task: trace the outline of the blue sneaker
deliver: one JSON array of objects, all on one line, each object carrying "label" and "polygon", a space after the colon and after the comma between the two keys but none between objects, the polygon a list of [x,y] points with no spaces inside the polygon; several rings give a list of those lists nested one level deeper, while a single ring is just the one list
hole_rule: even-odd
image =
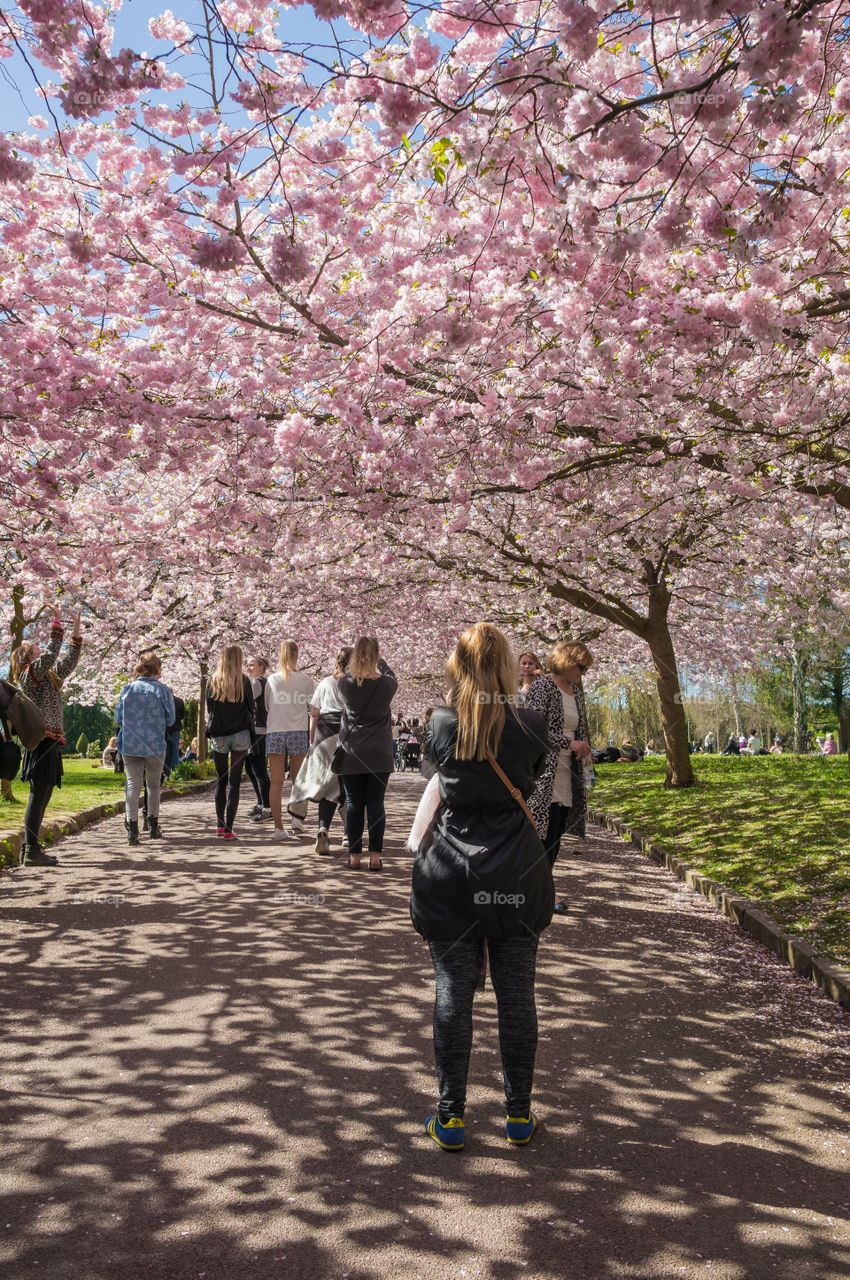
[{"label": "blue sneaker", "polygon": [[525,1145],[529,1143],[537,1127],[537,1119],[530,1111],[527,1118],[507,1116],[505,1126],[505,1134],[507,1141],[513,1145]]},{"label": "blue sneaker", "polygon": [[451,1117],[444,1125],[435,1114],[425,1118],[425,1131],[443,1150],[452,1151],[458,1151],[463,1148],[465,1136],[463,1119],[456,1117]]}]

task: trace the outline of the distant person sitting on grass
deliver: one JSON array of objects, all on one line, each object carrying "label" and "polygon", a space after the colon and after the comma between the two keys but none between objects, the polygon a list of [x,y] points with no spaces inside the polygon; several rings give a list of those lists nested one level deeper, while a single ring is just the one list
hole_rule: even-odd
[{"label": "distant person sitting on grass", "polygon": [[625,763],[635,763],[640,761],[641,757],[640,749],[633,743],[629,740],[625,740],[619,751],[618,762]]},{"label": "distant person sitting on grass", "polygon": [[754,729],[747,740],[746,747],[746,753],[752,756],[756,756],[764,753],[762,740],[757,730]]},{"label": "distant person sitting on grass", "polygon": [[825,756],[833,756],[838,754],[838,747],[832,732],[827,732],[822,749],[822,754]]},{"label": "distant person sitting on grass", "polygon": [[777,734],[769,750],[769,754],[779,755],[784,754],[784,749],[780,738]]},{"label": "distant person sitting on grass", "polygon": [[730,735],[727,743],[721,754],[725,756],[740,756],[741,752],[738,736],[734,733]]},{"label": "distant person sitting on grass", "polygon": [[198,758],[198,738],[193,738],[188,749],[186,751],[180,758],[181,762],[192,761],[196,761]]},{"label": "distant person sitting on grass", "polygon": [[118,751],[117,737],[112,736],[102,753],[101,762],[101,768],[114,771],[115,767],[116,758]]}]

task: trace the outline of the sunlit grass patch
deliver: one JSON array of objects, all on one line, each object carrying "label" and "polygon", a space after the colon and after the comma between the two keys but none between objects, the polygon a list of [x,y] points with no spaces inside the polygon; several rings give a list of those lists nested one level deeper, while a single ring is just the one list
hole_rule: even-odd
[{"label": "sunlit grass patch", "polygon": [[820,758],[785,755],[748,758],[697,756],[692,761],[702,786],[683,790],[664,789],[664,759],[654,757],[637,765],[599,765],[592,803],[607,813],[620,817],[730,888],[758,902],[788,930],[806,937],[817,949],[844,963],[850,963],[850,775],[845,757]]}]

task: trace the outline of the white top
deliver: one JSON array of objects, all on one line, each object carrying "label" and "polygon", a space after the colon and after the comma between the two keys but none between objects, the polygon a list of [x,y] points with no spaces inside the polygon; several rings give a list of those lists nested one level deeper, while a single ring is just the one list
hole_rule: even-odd
[{"label": "white top", "polygon": [[752,754],[757,754],[762,748],[762,741],[759,735],[751,735],[747,742],[747,747]]},{"label": "white top", "polygon": [[339,694],[337,680],[334,676],[330,675],[320,681],[310,700],[310,707],[318,711],[320,715],[330,712],[342,713],[343,707]]},{"label": "white top", "polygon": [[[572,803],[572,778],[571,774],[573,753],[563,748],[559,753],[553,782],[552,803],[569,807]],[[563,732],[565,736],[573,736],[580,723],[575,695],[561,692],[563,707]]]},{"label": "white top", "polygon": [[308,729],[308,707],[312,699],[315,687],[312,678],[305,672],[295,671],[285,677],[279,670],[268,677],[265,692],[265,703],[268,711],[267,734],[293,732]]}]

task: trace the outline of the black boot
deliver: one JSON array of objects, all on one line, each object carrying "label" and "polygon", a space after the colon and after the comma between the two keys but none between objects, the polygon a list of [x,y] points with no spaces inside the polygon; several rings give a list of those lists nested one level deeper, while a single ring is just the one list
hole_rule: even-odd
[{"label": "black boot", "polygon": [[138,846],[140,842],[139,837],[139,823],[130,821],[128,824],[128,846]]},{"label": "black boot", "polygon": [[149,820],[149,834],[151,839],[158,839],[162,837],[162,833],[158,817],[151,817]]},{"label": "black boot", "polygon": [[39,844],[31,846],[26,846],[22,849],[20,861],[22,865],[35,866],[55,866],[58,862],[58,858],[45,852]]}]

